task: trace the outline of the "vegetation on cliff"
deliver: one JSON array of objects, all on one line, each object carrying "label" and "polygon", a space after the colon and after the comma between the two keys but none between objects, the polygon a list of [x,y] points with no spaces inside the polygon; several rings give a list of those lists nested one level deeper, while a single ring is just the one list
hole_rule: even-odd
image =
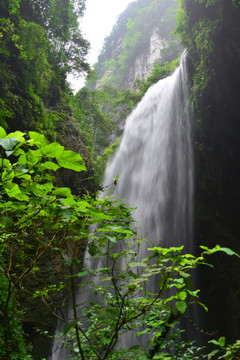
[{"label": "vegetation on cliff", "polygon": [[162,51],[158,50],[158,57],[154,60],[162,66],[167,61],[171,61],[178,57],[181,51],[181,47],[177,38],[173,33],[176,25],[176,12],[178,5],[177,0],[163,0],[159,1],[151,0],[139,0],[130,4],[126,10],[121,14],[109,37],[106,38],[102,51],[95,66],[96,74],[99,79],[98,84],[114,85],[118,88],[129,87],[130,75],[129,71],[136,66],[136,61],[138,57],[147,53],[150,46],[150,40],[154,32],[158,34],[164,44]]}]

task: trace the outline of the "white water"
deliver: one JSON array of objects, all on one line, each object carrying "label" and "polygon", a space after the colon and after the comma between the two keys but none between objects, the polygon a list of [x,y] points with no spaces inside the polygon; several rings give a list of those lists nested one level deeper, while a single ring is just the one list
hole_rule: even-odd
[{"label": "white water", "polygon": [[[189,252],[193,251],[192,235],[193,211],[193,157],[192,142],[191,109],[188,99],[188,88],[186,68],[186,55],[183,55],[180,66],[171,76],[161,80],[149,89],[140,103],[127,120],[122,142],[114,158],[107,168],[104,182],[106,186],[112,183],[112,179],[117,177],[121,179],[115,189],[115,194],[133,206],[138,206],[134,215],[138,224],[142,229],[142,233],[152,240],[156,245],[169,246],[176,246],[185,245],[185,249]],[[65,350],[58,349],[58,344],[54,344],[51,360],[66,360],[68,356]],[[140,257],[145,255],[147,245],[143,244],[140,250]]]},{"label": "white water", "polygon": [[193,164],[191,113],[188,98],[188,88],[185,61],[186,56],[184,54],[179,68],[171,76],[161,80],[155,85],[150,88],[140,103],[127,120],[122,142],[114,158],[107,168],[104,183],[109,185],[116,176],[120,179],[115,191],[119,196],[132,206],[137,206],[135,217],[139,225],[143,227],[143,233],[159,243],[158,238],[162,238],[162,244],[166,246],[176,246],[184,244],[191,252],[193,205]]}]

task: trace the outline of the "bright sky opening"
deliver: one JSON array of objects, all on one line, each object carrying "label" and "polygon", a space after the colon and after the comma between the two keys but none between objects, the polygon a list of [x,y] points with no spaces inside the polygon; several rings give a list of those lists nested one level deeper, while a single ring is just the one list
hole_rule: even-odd
[{"label": "bright sky opening", "polygon": [[[86,0],[86,8],[84,16],[81,20],[80,27],[84,36],[90,43],[91,48],[88,57],[88,62],[92,65],[96,62],[99,54],[102,48],[105,38],[109,35],[121,12],[125,10],[129,3],[130,3],[136,0]],[[83,85],[84,87],[84,77],[77,78],[69,75],[68,79],[71,84],[71,86],[75,92],[79,90]]]}]

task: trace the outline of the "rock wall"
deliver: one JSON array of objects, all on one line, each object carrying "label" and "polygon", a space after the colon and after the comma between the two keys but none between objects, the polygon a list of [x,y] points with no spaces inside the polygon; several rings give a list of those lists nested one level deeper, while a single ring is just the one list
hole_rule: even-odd
[{"label": "rock wall", "polygon": [[155,61],[161,59],[160,50],[168,46],[168,41],[162,37],[157,28],[154,28],[150,37],[149,42],[148,48],[144,49],[142,53],[138,55],[138,56],[135,60],[134,65],[129,68],[128,80],[125,83],[125,87],[132,88],[134,87],[134,83],[135,79],[139,79],[145,81],[153,69]]},{"label": "rock wall", "polygon": [[[194,143],[195,147],[196,167],[196,224],[195,231],[197,244],[213,247],[217,244],[231,249],[240,254],[240,186],[240,158],[239,154],[240,144],[240,124],[239,119],[240,49],[239,41],[240,33],[239,21],[240,13],[240,5],[235,5],[227,0],[213,2],[208,8],[204,2],[185,0],[185,10],[188,15],[184,28],[183,38],[188,40],[188,54],[192,64],[191,70],[193,82],[193,95],[195,99],[196,119],[196,129]],[[204,270],[199,275],[201,294],[201,299],[209,309],[204,327],[217,338],[224,335],[231,341],[240,338],[240,261],[236,256],[214,255],[209,261],[214,264],[214,269]],[[203,36],[208,32],[208,38],[197,47],[195,41],[196,27],[204,24],[205,28],[200,28],[198,37]],[[210,51],[206,53],[206,42],[209,46]],[[208,25],[215,23],[215,28]],[[202,84],[199,80],[206,80]],[[207,341],[211,338],[209,334]]]}]

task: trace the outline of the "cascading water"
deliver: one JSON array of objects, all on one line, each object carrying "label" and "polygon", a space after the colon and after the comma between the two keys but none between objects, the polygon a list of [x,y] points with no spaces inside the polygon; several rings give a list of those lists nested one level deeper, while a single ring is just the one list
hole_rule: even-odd
[{"label": "cascading water", "polygon": [[170,76],[160,81],[150,88],[138,106],[127,119],[123,139],[119,148],[114,158],[107,168],[104,183],[109,185],[116,176],[120,179],[115,191],[118,196],[125,199],[132,206],[138,206],[134,215],[144,234],[157,241],[161,238],[164,246],[176,246],[184,244],[188,251],[192,251],[193,183],[193,162],[191,114],[191,107],[188,100],[188,86],[186,68],[186,55],[184,54],[179,68]]},{"label": "cascading water", "polygon": [[[176,246],[185,245],[185,249],[189,252],[193,251],[192,235],[193,201],[193,157],[192,142],[191,107],[188,100],[188,85],[186,67],[186,54],[184,54],[179,67],[172,75],[160,81],[149,89],[140,103],[127,119],[123,138],[120,146],[114,158],[107,168],[104,183],[108,185],[112,183],[112,179],[117,177],[121,179],[115,189],[115,194],[133,206],[138,208],[133,215],[141,228],[142,234],[150,238],[157,246],[161,240],[161,246]],[[58,350],[55,346],[51,360],[67,359],[67,354],[62,350]],[[141,244],[140,257],[144,257],[147,245]]]}]

